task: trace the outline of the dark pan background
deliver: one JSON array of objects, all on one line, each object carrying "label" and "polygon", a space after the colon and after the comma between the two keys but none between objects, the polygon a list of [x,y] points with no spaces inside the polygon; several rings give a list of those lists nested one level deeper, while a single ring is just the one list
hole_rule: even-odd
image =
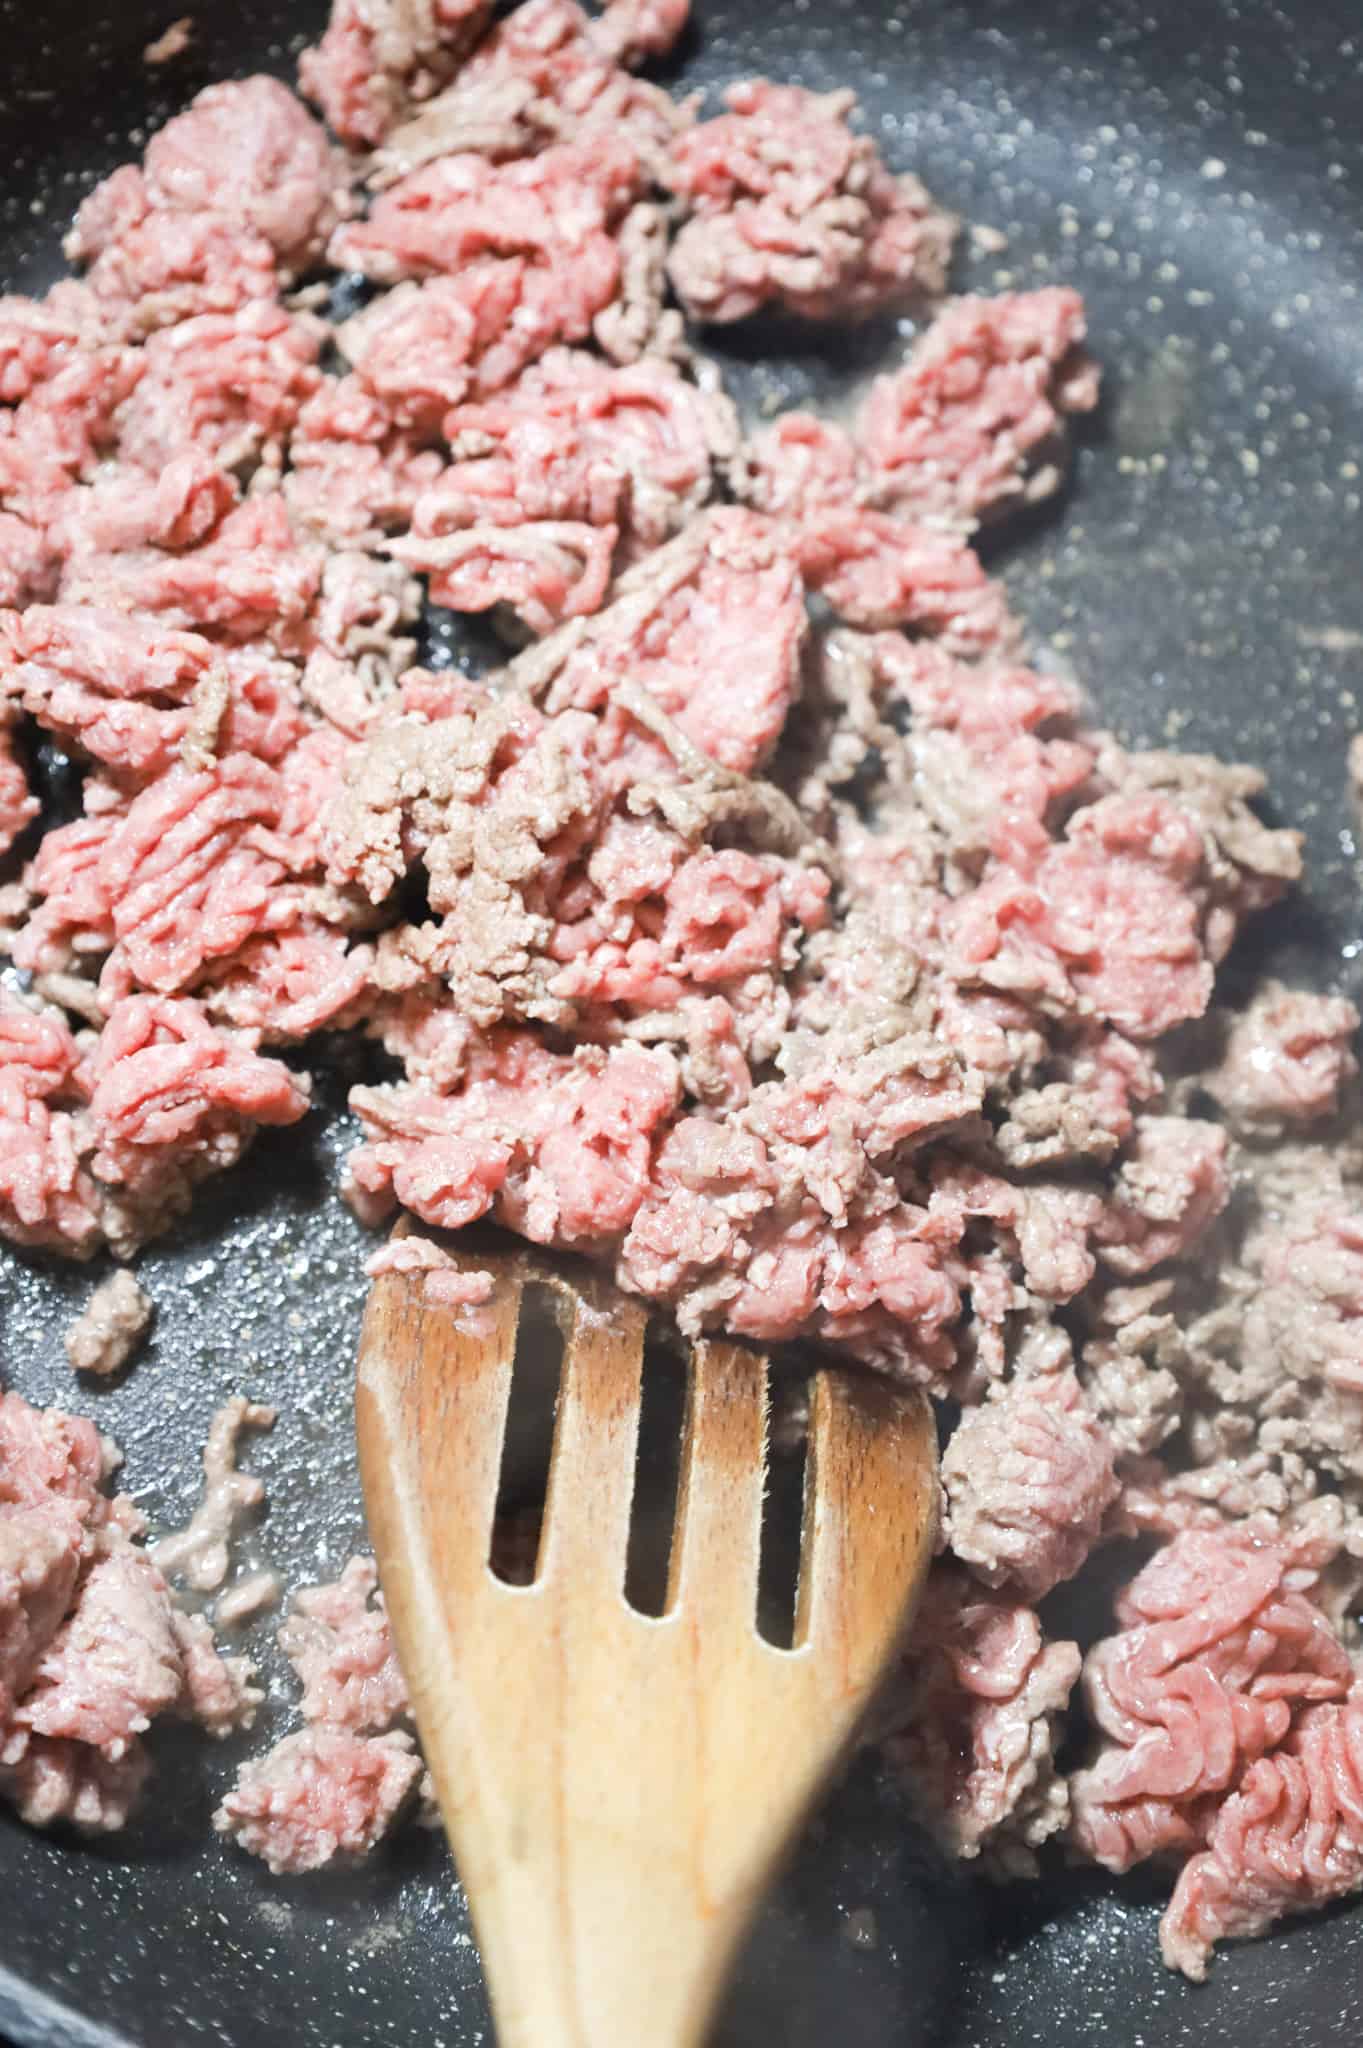
[{"label": "dark pan background", "polygon": [[[977,4],[700,0],[681,74],[710,90],[757,70],[818,87],[854,84],[892,165],[918,169],[946,202],[1008,236],[1007,252],[964,256],[959,277],[982,290],[1072,280],[1084,288],[1107,381],[1106,413],[1082,454],[1072,501],[999,547],[1044,659],[1073,665],[1105,717],[1136,741],[1213,749],[1270,770],[1276,815],[1305,825],[1313,870],[1307,893],[1267,921],[1256,944],[1283,969],[1359,994],[1363,920],[1344,758],[1363,692],[1363,594],[1359,578],[1363,394],[1363,15],[1351,0],[977,0]],[[208,1834],[208,1816],[237,1758],[169,1735],[151,1819],[105,1845],[46,1840],[0,1818],[0,2029],[19,2043],[257,2048],[471,2048],[491,2036],[466,1914],[442,1845],[410,1830],[391,1855],[358,1875],[282,1883]],[[725,2043],[987,2048],[1356,2042],[1363,2023],[1363,1919],[1341,1911],[1220,1959],[1204,1991],[1165,1976],[1155,1954],[1156,1888],[1051,1872],[1041,1885],[1002,1891],[940,1868],[914,1837],[894,1790],[863,1762],[829,1801],[756,1935],[720,2033]],[[281,1422],[250,1454],[273,1502],[260,1544],[294,1579],[331,1573],[362,1538],[349,1413],[362,1234],[329,1190],[348,1134],[336,1077],[304,1130],[263,1141],[243,1170],[204,1199],[188,1231],[141,1262],[160,1315],[149,1352],[122,1386],[75,1392],[60,1334],[96,1276],[4,1257],[0,1366],[24,1393],[89,1411],[125,1446],[127,1487],[156,1518],[182,1517],[195,1494],[197,1449],[213,1407],[232,1389],[279,1402]],[[58,239],[79,196],[204,83],[264,67],[284,72],[325,11],[318,0],[250,0],[201,12],[191,56],[148,74],[138,52],[189,0],[0,0],[0,284],[38,290],[59,271]],[[892,321],[863,334],[728,336],[721,350],[745,404],[836,400],[906,343]],[[279,1681],[262,1736],[290,1726],[292,1690],[271,1657],[267,1625],[252,1643]],[[848,1914],[871,1907],[874,1947],[849,1940]],[[439,658],[473,658],[446,637]]]}]

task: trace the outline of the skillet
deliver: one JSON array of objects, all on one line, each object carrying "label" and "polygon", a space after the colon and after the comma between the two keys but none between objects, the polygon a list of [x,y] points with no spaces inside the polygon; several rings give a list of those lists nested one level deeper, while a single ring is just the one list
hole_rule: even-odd
[{"label": "skillet", "polygon": [[[700,18],[673,66],[685,84],[711,88],[759,70],[821,88],[852,84],[894,168],[915,167],[947,204],[1007,236],[1007,247],[966,251],[957,281],[984,290],[1072,280],[1084,290],[1109,396],[1078,464],[1073,501],[1000,538],[996,554],[1039,646],[1085,681],[1102,716],[1134,743],[1209,749],[1268,769],[1278,818],[1306,829],[1310,886],[1254,928],[1254,965],[1359,996],[1363,981],[1363,904],[1343,756],[1363,710],[1363,583],[1359,571],[1363,446],[1363,33],[1354,0],[933,0],[696,0]],[[1317,2048],[1358,2039],[1363,2019],[1363,1913],[1344,1909],[1220,1957],[1205,1989],[1165,1976],[1156,1948],[1157,1888],[1050,1868],[1039,1884],[1001,1890],[936,1862],[875,1765],[863,1758],[827,1803],[755,1934],[718,2033],[727,2046],[853,2042],[860,2048],[1079,2048],[1079,2044]],[[237,1755],[172,1735],[160,1745],[152,1816],[112,1842],[75,1848],[0,1819],[0,2030],[19,2048],[402,2048],[473,2048],[491,2035],[466,1913],[441,1842],[411,1829],[386,1860],[354,1875],[281,1882],[215,1842],[207,1823]],[[328,1189],[348,1140],[343,1052],[304,1131],[264,1139],[236,1175],[205,1193],[188,1228],[140,1262],[160,1317],[144,1360],[120,1387],[76,1396],[59,1340],[93,1278],[8,1254],[0,1267],[0,1367],[31,1399],[72,1401],[124,1444],[126,1485],[154,1518],[180,1520],[196,1494],[197,1450],[213,1408],[234,1389],[279,1403],[280,1425],[249,1452],[273,1503],[260,1543],[293,1581],[330,1575],[362,1540],[349,1404],[363,1234]],[[57,242],[79,197],[205,83],[263,68],[288,75],[298,47],[321,29],[325,0],[247,0],[200,15],[189,55],[149,72],[139,54],[186,0],[0,0],[0,286],[39,291],[62,270]],[[791,401],[833,405],[905,343],[892,320],[855,335],[728,334],[718,350],[736,397],[755,413]],[[292,1695],[264,1626],[249,1643],[279,1685],[260,1736],[284,1731]],[[479,646],[436,635],[430,659],[476,661]],[[69,805],[72,792],[49,761],[48,800]]]}]

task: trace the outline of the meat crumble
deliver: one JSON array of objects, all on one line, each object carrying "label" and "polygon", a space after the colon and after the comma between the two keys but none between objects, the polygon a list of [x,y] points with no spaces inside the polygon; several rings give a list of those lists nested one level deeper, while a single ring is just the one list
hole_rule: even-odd
[{"label": "meat crumble", "polygon": [[[1299,879],[1300,838],[1259,818],[1254,768],[1124,747],[1094,725],[1078,689],[1040,666],[976,539],[1056,491],[1100,382],[1077,292],[948,295],[955,220],[859,127],[853,95],[752,78],[709,111],[640,75],[682,32],[687,0],[527,0],[494,22],[485,0],[338,0],[294,92],[268,77],[213,85],[82,202],[64,246],[76,273],[39,300],[0,300],[0,847],[14,850],[0,1004],[0,1233],[21,1249],[124,1260],[182,1219],[200,1182],[311,1106],[299,1050],[325,1029],[381,1046],[393,1077],[352,1090],[360,1131],[342,1192],[376,1226],[401,1209],[444,1231],[488,1215],[537,1243],[585,1252],[688,1331],[810,1343],[921,1386],[948,1404],[944,1534],[892,1711],[887,1751],[948,1852],[1021,1877],[1060,1847],[1117,1871],[1154,1858],[1170,1873],[1165,1959],[1197,1978],[1215,1942],[1363,1887],[1358,1610],[1363,1594],[1363,1155],[1354,1142],[1357,1011],[1341,996],[1266,983],[1237,1014],[1216,1005],[1218,972],[1240,929]],[[152,1550],[93,1425],[0,1394],[0,1792],[29,1823],[118,1828],[143,1792],[154,1719],[181,1713],[216,1735],[249,1724],[260,1694],[186,1601],[224,1588],[233,1531],[262,1501],[235,1443],[274,1412],[238,1399],[213,1424],[201,1507]],[[240,1767],[214,1826],[279,1872],[370,1854],[428,1794],[373,1564],[292,1597],[278,1639],[301,1684],[301,1725]],[[913,322],[914,342],[846,424],[792,410],[747,433],[700,345],[712,325],[864,319],[891,308]],[[1120,1535],[1149,1550],[1092,1649],[1047,1632],[1037,1605]],[[105,1374],[129,1358],[151,1308],[121,1265],[70,1334],[72,1363]],[[415,665],[422,606],[489,616],[506,656],[481,677]],[[458,1309],[488,1292],[431,1240],[407,1236],[374,1253],[369,1272],[420,1271],[428,1299]],[[43,830],[24,764],[36,732],[78,768],[81,814]],[[261,1568],[221,1593],[219,1619],[244,1622],[279,1596]],[[343,271],[366,282],[360,309],[333,323],[312,286]]]}]

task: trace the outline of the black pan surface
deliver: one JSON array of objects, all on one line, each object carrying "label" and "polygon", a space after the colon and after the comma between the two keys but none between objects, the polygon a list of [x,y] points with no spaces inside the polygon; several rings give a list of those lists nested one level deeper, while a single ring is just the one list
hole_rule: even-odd
[{"label": "black pan surface", "polygon": [[[1307,892],[1258,928],[1256,960],[1358,996],[1363,990],[1363,907],[1343,751],[1363,718],[1363,586],[1359,575],[1363,445],[1363,18],[1352,0],[1003,0],[702,1],[679,71],[709,91],[758,70],[818,87],[853,84],[893,166],[917,168],[947,203],[1007,236],[1006,250],[965,255],[958,278],[981,290],[1071,280],[1085,290],[1109,396],[1068,505],[1000,542],[1000,557],[1045,659],[1073,667],[1108,720],[1134,741],[1207,748],[1269,769],[1277,815],[1306,827],[1312,876]],[[1053,1871],[1038,1885],[1001,1891],[939,1866],[913,1834],[894,1791],[863,1761],[828,1803],[755,1935],[719,2034],[724,2043],[923,2048],[1124,2048],[1356,2042],[1363,2027],[1363,1915],[1341,1911],[1220,1958],[1205,1990],[1165,1976],[1156,1957],[1156,1890]],[[25,2047],[474,2048],[491,2034],[466,1914],[442,1845],[411,1832],[388,1859],[358,1875],[284,1883],[214,1842],[206,1823],[236,1755],[164,1740],[153,1817],[109,1844],[77,1847],[0,1821],[0,2030]],[[361,1295],[361,1233],[329,1190],[347,1135],[343,1078],[332,1078],[306,1128],[262,1142],[241,1172],[206,1196],[188,1230],[141,1262],[161,1313],[148,1353],[124,1385],[76,1397],[59,1339],[93,1277],[7,1256],[0,1271],[3,1375],[32,1398],[78,1404],[125,1445],[127,1485],[153,1516],[176,1520],[195,1496],[197,1449],[213,1406],[234,1389],[279,1402],[281,1423],[251,1454],[273,1501],[260,1542],[295,1580],[334,1571],[363,1535],[351,1445],[350,1373]],[[39,290],[59,272],[58,239],[79,196],[205,82],[266,67],[283,73],[322,21],[324,0],[244,0],[199,14],[192,54],[154,74],[140,50],[188,0],[0,0],[0,286]],[[744,403],[836,402],[906,344],[892,322],[862,335],[728,337],[720,352]],[[280,1681],[264,1734],[289,1725],[290,1683],[272,1662],[268,1624],[252,1646]],[[435,657],[472,659],[472,650],[441,642]]]}]

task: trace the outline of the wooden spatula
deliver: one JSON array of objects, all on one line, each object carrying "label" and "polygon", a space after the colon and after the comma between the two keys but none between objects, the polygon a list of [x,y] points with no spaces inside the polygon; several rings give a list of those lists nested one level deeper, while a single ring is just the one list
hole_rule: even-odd
[{"label": "wooden spatula", "polygon": [[[695,1343],[665,1612],[651,1619],[631,1609],[622,1592],[634,1478],[646,1312],[608,1287],[513,1255],[491,1263],[496,1290],[486,1307],[458,1312],[425,1305],[421,1274],[392,1274],[374,1282],[364,1326],[356,1392],[360,1463],[373,1543],[418,1726],[470,1904],[502,2048],[686,2048],[702,2040],[727,1962],[761,1892],[901,1638],[933,1549],[937,1496],[936,1436],[925,1401],[888,1384],[822,1371],[813,1385],[794,1647],[782,1652],[758,1636],[755,1617],[768,1406],[766,1358],[732,1342]],[[565,1345],[547,1501],[534,1583],[512,1587],[493,1575],[488,1559],[522,1292],[530,1279],[552,1289]]]}]

